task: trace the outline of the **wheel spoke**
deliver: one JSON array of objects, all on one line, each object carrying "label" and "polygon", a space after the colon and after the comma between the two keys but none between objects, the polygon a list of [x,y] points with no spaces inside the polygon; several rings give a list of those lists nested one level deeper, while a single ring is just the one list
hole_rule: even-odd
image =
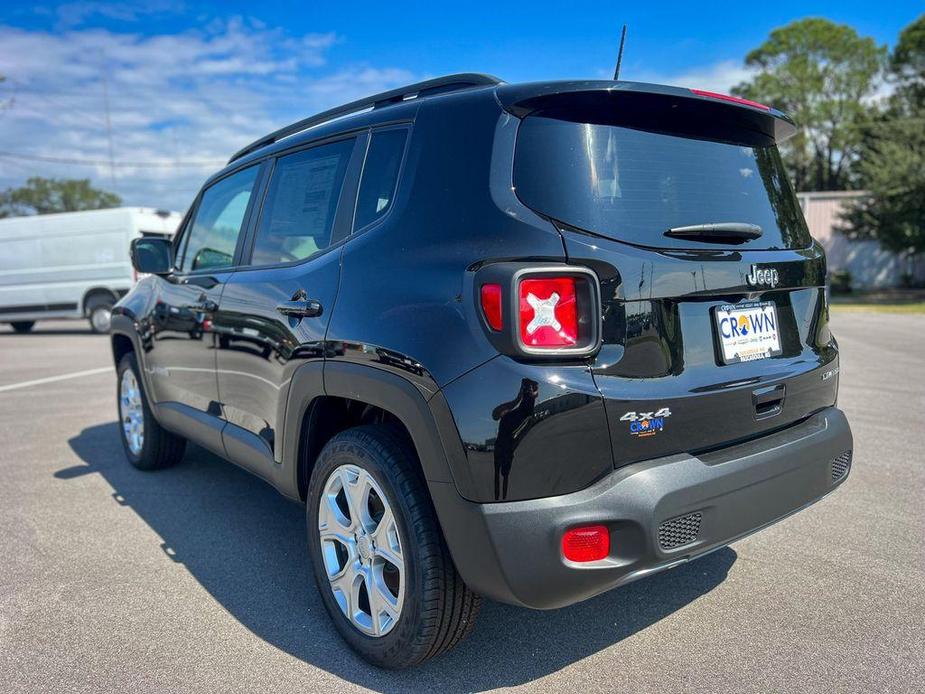
[{"label": "wheel spoke", "polygon": [[401,606],[399,598],[393,595],[385,584],[381,566],[372,569],[367,575],[367,586],[373,626],[377,633],[387,630],[398,618]]},{"label": "wheel spoke", "polygon": [[373,534],[377,553],[396,567],[400,569],[403,564],[403,560],[397,528],[391,508],[386,506],[383,514]]},{"label": "wheel spoke", "polygon": [[343,612],[351,621],[355,621],[355,617],[359,603],[359,586],[362,582],[357,580],[357,576],[354,563],[348,562],[340,574],[330,579],[331,586],[335,594],[335,598]]},{"label": "wheel spoke", "polygon": [[339,533],[346,537],[350,535],[351,525],[350,520],[344,517],[336,501],[336,494],[332,494],[328,493],[323,496],[319,508],[319,530],[323,535],[326,533]]},{"label": "wheel spoke", "polygon": [[351,530],[355,530],[359,527],[362,505],[360,499],[362,488],[361,481],[361,477],[357,472],[350,468],[345,467],[340,470],[340,481],[346,503],[348,508],[350,525],[349,526]]}]

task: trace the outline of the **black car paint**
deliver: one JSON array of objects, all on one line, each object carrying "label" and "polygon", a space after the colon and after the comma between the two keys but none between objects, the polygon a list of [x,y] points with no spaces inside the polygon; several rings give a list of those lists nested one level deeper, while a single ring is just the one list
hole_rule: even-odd
[{"label": "black car paint", "polygon": [[[675,454],[690,454],[752,440],[799,423],[835,404],[838,379],[821,376],[837,369],[837,348],[826,328],[824,255],[817,246],[795,251],[663,250],[631,246],[558,225],[524,206],[510,184],[518,117],[568,94],[615,88],[612,82],[475,88],[408,101],[318,126],[238,159],[207,183],[259,161],[266,169],[252,198],[261,201],[273,157],[349,133],[362,151],[370,128],[402,126],[411,129],[397,196],[388,215],[359,233],[349,234],[360,166],[347,175],[338,210],[339,229],[331,247],[307,261],[278,267],[246,267],[258,215],[249,214],[232,270],[146,278],[117,305],[112,331],[133,341],[158,419],[271,482],[288,497],[300,497],[300,440],[312,400],[326,395],[357,399],[394,412],[411,432],[454,558],[467,554],[447,529],[457,513],[439,500],[455,494],[461,504],[551,498],[587,490],[622,467]],[[480,267],[507,262],[573,264],[589,268],[600,277],[603,301],[602,346],[593,356],[553,361],[498,353],[474,299]],[[788,341],[778,358],[719,367],[708,308],[745,298],[776,301]],[[620,416],[627,410],[653,410],[663,407],[672,413],[665,432],[646,440],[630,437]],[[780,413],[768,420],[755,415],[754,390],[781,382],[787,387]],[[294,319],[275,310],[301,290],[323,306],[319,316]],[[756,291],[745,282],[753,263],[778,269],[781,281],[776,289]],[[745,111],[771,137],[791,129],[782,114]],[[692,98],[676,89],[619,83],[616,88],[681,99]],[[708,103],[711,114],[740,107]]]}]

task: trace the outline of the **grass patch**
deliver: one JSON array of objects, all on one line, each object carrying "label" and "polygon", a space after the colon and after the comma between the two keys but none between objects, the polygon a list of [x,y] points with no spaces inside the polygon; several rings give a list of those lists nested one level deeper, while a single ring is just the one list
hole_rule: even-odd
[{"label": "grass patch", "polygon": [[831,310],[835,312],[870,312],[887,313],[910,314],[925,314],[925,301],[919,302],[894,303],[864,302],[839,300],[837,301],[833,300],[830,305]]}]

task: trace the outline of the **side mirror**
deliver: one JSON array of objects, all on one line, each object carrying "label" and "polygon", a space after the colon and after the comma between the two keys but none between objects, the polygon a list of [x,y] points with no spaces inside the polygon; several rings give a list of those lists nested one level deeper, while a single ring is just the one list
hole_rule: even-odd
[{"label": "side mirror", "polygon": [[132,265],[138,273],[161,275],[169,274],[172,269],[172,243],[168,239],[153,237],[141,237],[133,240],[131,244],[131,257]]}]

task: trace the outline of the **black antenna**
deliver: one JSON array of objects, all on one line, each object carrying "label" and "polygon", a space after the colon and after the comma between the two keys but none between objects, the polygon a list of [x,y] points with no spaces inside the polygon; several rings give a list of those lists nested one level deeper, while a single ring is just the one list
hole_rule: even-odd
[{"label": "black antenna", "polygon": [[628,25],[624,24],[622,30],[620,43],[618,57],[613,79],[615,82],[619,79],[625,40],[626,36],[627,26]]}]

